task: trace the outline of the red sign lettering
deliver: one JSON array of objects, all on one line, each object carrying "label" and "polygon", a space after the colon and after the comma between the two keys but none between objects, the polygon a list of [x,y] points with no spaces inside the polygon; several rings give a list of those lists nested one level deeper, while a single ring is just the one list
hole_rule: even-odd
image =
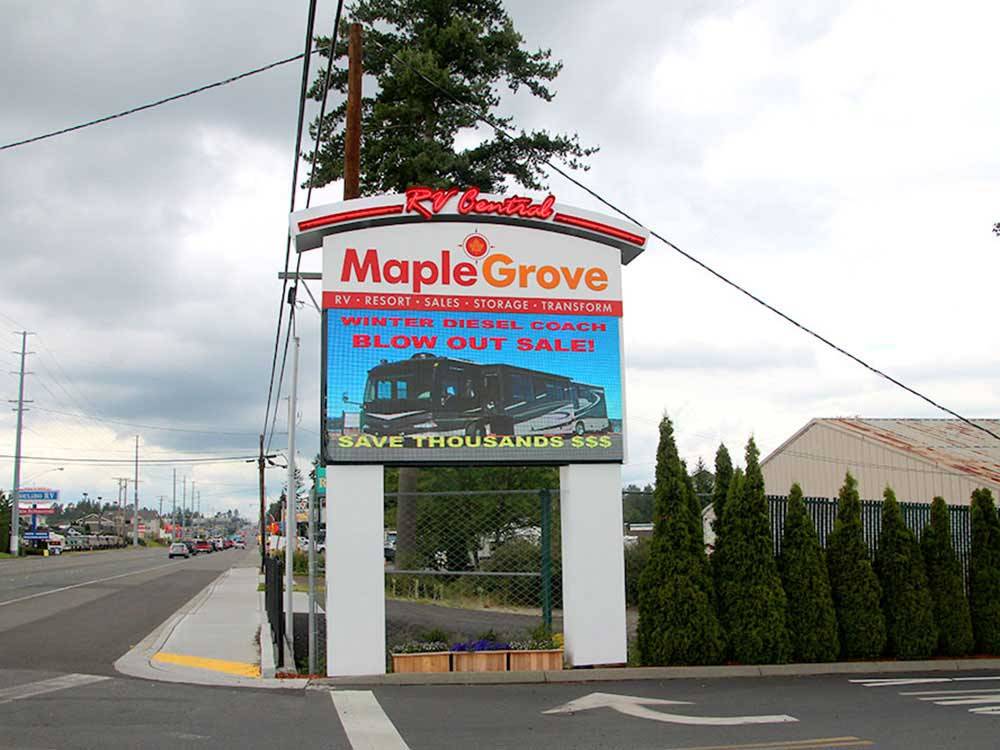
[{"label": "red sign lettering", "polygon": [[[530,198],[522,196],[511,196],[498,201],[481,198],[479,188],[472,187],[465,190],[458,199],[456,210],[460,215],[493,215],[546,220],[551,218],[554,213],[555,196],[550,195],[540,202],[535,202]],[[418,213],[426,220],[441,212],[459,193],[459,188],[437,189],[417,186],[406,189],[406,201],[404,211],[408,213]]]}]

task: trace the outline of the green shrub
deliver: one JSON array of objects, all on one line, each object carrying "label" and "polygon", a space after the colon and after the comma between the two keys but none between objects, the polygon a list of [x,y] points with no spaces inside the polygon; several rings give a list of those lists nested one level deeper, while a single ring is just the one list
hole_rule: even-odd
[{"label": "green shrub", "polygon": [[752,437],[746,447],[746,469],[741,491],[725,504],[721,529],[725,585],[718,594],[719,613],[726,635],[728,653],[735,661],[746,664],[781,663],[788,660],[790,649],[786,623],[786,600],[774,558],[768,510],[758,452]]},{"label": "green shrub", "polygon": [[636,543],[625,547],[624,553],[625,571],[625,582],[626,602],[627,606],[634,607],[638,605],[639,597],[639,582],[643,570],[648,561],[651,547],[651,539],[647,537],[639,537]]},{"label": "green shrub", "polygon": [[863,536],[861,521],[861,506],[856,480],[848,473],[839,494],[838,512],[834,528],[828,539],[827,560],[839,635],[842,657],[849,659],[872,659],[883,655],[886,639],[885,621],[880,607],[881,589],[871,563]]},{"label": "green shrub", "polygon": [[881,528],[875,564],[882,591],[882,608],[885,618],[888,654],[903,659],[918,659],[930,657],[937,643],[938,635],[933,616],[933,605],[926,577],[923,558],[913,532],[907,528],[893,490],[887,486],[882,507]]},{"label": "green shrub", "polygon": [[970,654],[974,645],[970,610],[964,587],[961,565],[955,554],[952,542],[949,510],[943,498],[935,497],[932,503],[930,524],[924,530],[921,542],[927,577],[933,603],[934,618],[938,628],[937,653],[946,656],[964,656]]},{"label": "green shrub", "polygon": [[719,662],[722,653],[721,633],[712,602],[712,587],[703,548],[698,555],[694,555],[692,511],[686,475],[677,452],[670,420],[664,416],[660,424],[660,438],[657,453],[654,532],[648,561],[640,577],[637,647],[642,664],[709,664]]},{"label": "green shrub", "polygon": [[1000,655],[1000,526],[992,494],[989,489],[982,488],[972,492],[971,511],[972,545],[970,564],[970,606],[976,651],[985,654]]},{"label": "green shrub", "polygon": [[793,660],[800,662],[828,662],[836,659],[840,651],[836,619],[827,567],[817,532],[805,508],[801,487],[797,483],[792,485],[787,503],[779,568],[787,600],[788,627]]},{"label": "green shrub", "polygon": [[715,472],[712,499],[713,509],[715,520],[713,524],[713,530],[718,534],[725,503],[734,471],[730,455],[725,445],[721,443],[716,453],[715,464]]}]

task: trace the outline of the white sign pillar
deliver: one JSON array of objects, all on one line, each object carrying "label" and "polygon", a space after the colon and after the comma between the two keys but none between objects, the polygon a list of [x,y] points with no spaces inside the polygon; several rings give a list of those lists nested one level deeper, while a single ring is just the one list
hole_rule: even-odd
[{"label": "white sign pillar", "polygon": [[560,468],[560,520],[561,526],[563,597],[563,627],[566,657],[571,666],[622,664],[627,663],[627,630],[625,608],[623,521],[621,486],[621,466],[617,464],[571,464]]},{"label": "white sign pillar", "polygon": [[327,649],[326,669],[328,676],[347,676],[385,674],[386,669],[383,527],[384,470],[382,465],[331,465],[327,467],[326,546],[326,597]]}]

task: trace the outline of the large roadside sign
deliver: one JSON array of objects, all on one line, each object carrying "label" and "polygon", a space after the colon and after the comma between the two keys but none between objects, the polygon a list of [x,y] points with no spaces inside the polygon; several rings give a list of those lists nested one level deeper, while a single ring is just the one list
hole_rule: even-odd
[{"label": "large roadside sign", "polygon": [[647,232],[632,224],[560,204],[551,195],[542,200],[484,195],[477,190],[413,188],[404,195],[391,195],[314,208],[291,215],[297,251],[323,247],[323,453],[327,463],[446,464],[623,462],[624,457],[621,317],[621,265],[634,259],[645,247]]},{"label": "large roadside sign", "polygon": [[23,488],[18,491],[18,497],[20,501],[58,501],[60,491],[48,488]]}]

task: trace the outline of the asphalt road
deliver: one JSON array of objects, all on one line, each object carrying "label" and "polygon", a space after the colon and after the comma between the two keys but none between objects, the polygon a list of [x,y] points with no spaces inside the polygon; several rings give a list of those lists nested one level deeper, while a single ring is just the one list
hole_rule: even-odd
[{"label": "asphalt road", "polygon": [[[314,689],[303,691],[234,689],[143,681],[115,674],[112,663],[227,568],[256,553],[232,551],[172,562],[159,550],[119,551],[44,560],[0,561],[0,748],[261,748],[301,747],[436,750],[441,748],[583,750],[615,748],[645,750],[810,750],[877,747],[891,750],[996,749],[1000,743],[1000,674],[980,673],[867,676],[835,676],[483,686],[386,687],[368,691]],[[776,723],[757,723],[763,715]]]},{"label": "asphalt road", "polygon": [[169,561],[166,548],[128,549],[67,554],[54,558],[37,557],[0,561],[0,669],[32,669],[114,675],[113,662],[136,644],[246,552],[229,551]]}]

